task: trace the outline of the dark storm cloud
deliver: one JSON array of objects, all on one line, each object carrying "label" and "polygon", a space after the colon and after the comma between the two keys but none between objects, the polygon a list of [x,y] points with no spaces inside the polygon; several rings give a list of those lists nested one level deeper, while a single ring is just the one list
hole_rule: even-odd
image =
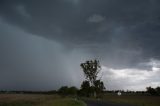
[{"label": "dark storm cloud", "polygon": [[[0,16],[3,20],[0,22],[4,22],[19,29],[25,31],[26,37],[30,35],[36,37],[40,37],[54,41],[58,42],[63,47],[64,57],[68,57],[65,53],[71,54],[71,51],[80,51],[78,58],[90,56],[100,59],[103,65],[105,65],[109,67],[121,69],[125,68],[129,68],[144,69],[151,70],[151,66],[146,65],[142,64],[149,62],[151,58],[159,60],[160,58],[160,45],[159,41],[160,37],[160,14],[159,16],[160,10],[160,0],[33,0],[13,0],[15,1],[7,0],[0,0]],[[8,30],[5,26],[4,33],[1,32],[3,43],[7,38],[7,41],[10,37],[6,38],[5,36]],[[3,55],[6,55],[7,50],[5,46],[1,45]],[[56,57],[54,53],[55,49],[44,53],[46,55],[50,52]],[[28,49],[36,54],[35,46],[33,50]],[[52,48],[48,46],[52,44],[48,44],[47,46],[49,51]],[[75,57],[76,53],[73,53],[71,58]],[[21,49],[16,52],[17,55]],[[22,36],[18,35],[17,39]],[[20,45],[23,40],[20,40]],[[71,65],[66,65],[67,68]],[[53,61],[49,59],[48,62]],[[4,64],[6,62],[0,61]],[[58,71],[62,69],[57,68]],[[11,51],[11,48],[7,49]],[[59,51],[58,54],[63,51]],[[19,54],[25,54],[24,52]],[[48,58],[52,55],[50,55],[46,58]],[[59,56],[58,60],[62,56]],[[22,48],[27,48],[25,47],[19,47]],[[78,61],[73,59],[73,61]],[[19,31],[15,32],[15,34]],[[36,42],[40,40],[36,40]]]},{"label": "dark storm cloud", "polygon": [[[16,1],[1,1],[1,12],[3,17],[8,21],[34,34],[39,35],[46,38],[58,40],[59,41],[73,46],[84,44],[95,44],[96,46],[97,41],[99,46],[108,45],[113,45],[112,41],[117,48],[123,48],[144,49],[145,55],[151,57],[149,56],[159,57],[159,49],[160,44],[158,43],[159,37],[159,11],[160,13],[159,4],[160,2],[157,0],[140,0],[142,1],[136,0],[121,0],[123,1],[115,0],[103,0],[99,1],[95,0],[90,1],[88,0],[76,0],[78,1],[70,0],[46,0],[48,1],[36,0],[33,1],[29,0],[25,1],[21,0]],[[102,18],[102,22],[97,21],[96,20],[96,15]],[[109,51],[113,48],[101,47]],[[91,21],[88,19],[92,19],[95,18],[95,19]],[[96,24],[95,22],[91,22],[96,21]],[[29,19],[26,18],[29,17]]]}]

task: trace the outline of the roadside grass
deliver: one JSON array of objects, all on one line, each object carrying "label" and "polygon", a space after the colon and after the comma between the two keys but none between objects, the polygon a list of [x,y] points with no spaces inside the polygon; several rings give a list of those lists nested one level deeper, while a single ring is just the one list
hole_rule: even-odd
[{"label": "roadside grass", "polygon": [[83,101],[77,100],[72,99],[74,98],[66,97],[61,97],[58,95],[41,95],[39,94],[35,95],[31,94],[33,95],[27,94],[0,94],[0,106],[86,106],[86,105]]},{"label": "roadside grass", "polygon": [[131,104],[135,106],[160,106],[160,96],[155,96],[141,95],[137,95],[139,94],[135,95],[131,94],[130,95],[126,94],[127,95],[123,94],[125,95],[121,94],[123,95],[119,96],[115,94],[106,94],[103,98],[104,101],[107,101],[115,103],[122,103]]}]

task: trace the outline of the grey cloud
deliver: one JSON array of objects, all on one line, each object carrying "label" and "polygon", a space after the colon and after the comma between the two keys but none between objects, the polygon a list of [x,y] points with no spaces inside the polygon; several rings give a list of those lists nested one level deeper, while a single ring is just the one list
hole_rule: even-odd
[{"label": "grey cloud", "polygon": [[28,13],[23,5],[19,5],[16,7],[16,11],[19,12],[20,15],[24,16],[24,18],[26,18],[30,19],[31,17],[29,13]]},{"label": "grey cloud", "polygon": [[[150,3],[150,1],[125,1],[111,1],[107,0],[99,2],[93,1],[94,2],[89,2],[89,0],[85,1],[80,1],[79,4],[81,5],[76,7],[70,3],[64,2],[63,0],[61,1],[54,1],[42,2],[44,1],[36,2],[31,2],[29,1],[24,3],[26,6],[27,11],[32,15],[33,15],[33,21],[27,22],[23,22],[23,19],[19,20],[14,20],[13,18],[17,18],[16,14],[12,16],[12,19],[8,19],[11,21],[15,21],[14,22],[19,25],[19,24],[32,33],[35,33],[44,37],[60,40],[61,42],[65,42],[70,43],[71,39],[74,44],[85,43],[108,42],[109,38],[113,39],[117,39],[111,36],[114,35],[116,27],[123,27],[127,28],[122,32],[128,33],[128,35],[120,35],[119,33],[119,36],[130,36],[136,39],[135,37],[143,36],[146,36],[146,38],[151,35],[146,35],[142,34],[139,32],[137,32],[137,27],[140,27],[136,24],[142,23],[145,21],[150,21],[154,20],[158,18],[157,15],[159,11],[158,7],[155,6],[159,3],[157,1]],[[106,22],[101,24],[97,25],[88,24],[86,21],[87,18],[93,16],[93,14],[98,14],[103,16],[106,17]],[[129,41],[130,45],[135,45],[137,43],[141,43],[141,40],[143,40],[143,37],[139,39],[138,37],[139,41],[133,40],[135,41],[130,42]],[[144,26],[139,26],[143,29],[146,25],[145,23]],[[150,29],[151,31],[153,30],[149,28],[145,28],[146,30]],[[83,8],[79,6],[83,5]],[[136,27],[134,30],[133,26]],[[31,23],[32,24],[27,24],[27,23]]]},{"label": "grey cloud", "polygon": [[105,19],[106,18],[100,15],[94,14],[94,15],[89,17],[88,20],[88,21],[92,23],[92,22],[95,23],[103,22]]}]

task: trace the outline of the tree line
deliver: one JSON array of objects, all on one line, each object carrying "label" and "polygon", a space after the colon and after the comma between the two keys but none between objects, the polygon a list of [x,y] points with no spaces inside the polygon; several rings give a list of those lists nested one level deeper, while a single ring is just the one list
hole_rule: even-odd
[{"label": "tree line", "polygon": [[149,87],[146,88],[148,94],[149,93],[151,95],[159,95],[160,97],[160,87],[159,86],[155,88]]}]

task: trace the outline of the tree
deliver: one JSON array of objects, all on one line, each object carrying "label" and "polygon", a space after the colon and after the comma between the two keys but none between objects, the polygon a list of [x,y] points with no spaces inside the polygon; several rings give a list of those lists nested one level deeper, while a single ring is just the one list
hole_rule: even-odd
[{"label": "tree", "polygon": [[79,90],[75,87],[74,86],[70,87],[66,86],[62,86],[58,91],[59,94],[63,96],[71,95],[76,96],[78,91]]},{"label": "tree", "polygon": [[98,73],[99,73],[101,68],[98,60],[93,60],[95,61],[91,60],[89,61],[84,62],[86,63],[81,63],[80,67],[81,65],[82,68],[85,76],[87,81],[88,80],[90,82],[91,86],[93,86],[95,81],[96,81]]},{"label": "tree", "polygon": [[105,88],[103,82],[99,79],[97,80],[98,75],[101,69],[101,68],[100,64],[98,60],[91,60],[89,61],[84,62],[86,63],[81,63],[80,66],[82,67],[85,77],[86,80],[84,81],[83,82],[81,86],[81,89],[84,91],[89,91],[86,93],[89,93],[89,95],[94,95],[95,97],[97,93],[98,94],[102,92]]},{"label": "tree", "polygon": [[62,86],[58,91],[58,93],[64,96],[68,95],[68,86]]},{"label": "tree", "polygon": [[105,88],[103,82],[100,80],[96,80],[94,83],[96,92],[98,93],[102,93],[100,92],[103,91]]},{"label": "tree", "polygon": [[81,89],[89,89],[90,85],[89,81],[83,81],[81,87]]},{"label": "tree", "polygon": [[151,87],[148,87],[146,88],[148,93],[152,95],[157,95],[157,93],[155,89]]},{"label": "tree", "polygon": [[160,95],[160,87],[157,87],[156,90],[157,94]]},{"label": "tree", "polygon": [[81,86],[80,95],[87,96],[88,98],[90,91],[90,85],[89,81],[86,81],[86,80],[82,82]]},{"label": "tree", "polygon": [[68,88],[68,93],[69,95],[73,95],[76,96],[77,94],[78,89],[76,87],[72,86],[73,87]]}]

